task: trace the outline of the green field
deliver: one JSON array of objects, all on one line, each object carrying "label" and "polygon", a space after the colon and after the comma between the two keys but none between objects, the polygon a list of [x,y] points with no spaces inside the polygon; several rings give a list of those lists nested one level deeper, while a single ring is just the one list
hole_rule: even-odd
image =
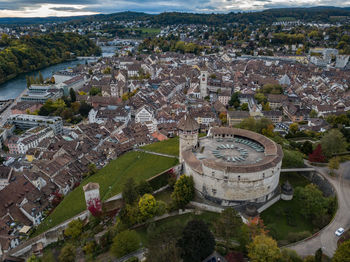
[{"label": "green field", "polygon": [[147,34],[159,34],[161,30],[160,28],[135,28],[137,31],[137,29],[142,31],[142,33]]},{"label": "green field", "polygon": [[164,141],[158,142],[142,147],[141,148],[145,150],[154,152],[159,153],[167,154],[169,155],[178,156],[179,154],[179,139],[180,138],[176,137]]},{"label": "green field", "polygon": [[98,171],[98,173],[84,180],[80,186],[67,195],[59,205],[39,226],[35,234],[35,236],[62,222],[78,214],[86,209],[82,186],[90,182],[98,182],[100,186],[100,195],[102,200],[105,200],[112,196],[121,192],[123,186],[127,179],[133,177],[136,182],[148,179],[161,172],[177,164],[179,162],[174,158],[170,158],[139,152],[129,152],[112,161],[105,167]]}]

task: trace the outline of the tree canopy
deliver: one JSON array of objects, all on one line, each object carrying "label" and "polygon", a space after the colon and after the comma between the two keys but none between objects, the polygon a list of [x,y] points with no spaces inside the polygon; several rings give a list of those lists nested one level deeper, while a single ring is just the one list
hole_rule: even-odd
[{"label": "tree canopy", "polygon": [[183,231],[182,237],[178,240],[178,245],[181,249],[181,256],[184,262],[200,262],[207,257],[213,252],[215,246],[215,242],[213,234],[210,231],[207,225],[201,220],[193,220],[188,223]]},{"label": "tree canopy", "polygon": [[273,262],[277,261],[281,258],[281,254],[280,250],[277,245],[277,242],[269,236],[263,234],[255,237],[254,236],[253,242],[248,245],[248,256],[252,262]]},{"label": "tree canopy", "polygon": [[346,241],[340,245],[338,247],[333,257],[332,261],[335,262],[345,262],[350,261],[350,240],[348,240]]},{"label": "tree canopy", "polygon": [[174,191],[172,192],[171,197],[175,204],[178,208],[182,208],[186,206],[194,197],[195,192],[194,189],[194,183],[193,178],[185,175],[182,175],[176,182],[174,187]]},{"label": "tree canopy", "polygon": [[122,257],[132,252],[137,250],[140,246],[140,240],[138,235],[136,231],[130,230],[126,230],[116,235],[118,236],[116,236],[113,240],[113,245],[112,243],[111,250],[112,254],[116,256],[118,258]]},{"label": "tree canopy", "polygon": [[[29,72],[55,64],[71,59],[76,55],[78,56],[99,55],[101,51],[89,38],[73,33],[49,33],[49,34],[29,36],[29,34],[18,39],[7,37],[5,44],[3,38],[2,41],[4,48],[0,52],[0,83],[4,82],[16,76],[21,73]],[[43,82],[43,78],[39,75],[39,82]]]},{"label": "tree canopy", "polygon": [[324,136],[321,140],[321,143],[324,154],[328,157],[330,157],[334,154],[339,153],[346,151],[346,141],[342,133],[337,129],[332,129],[326,134]]}]

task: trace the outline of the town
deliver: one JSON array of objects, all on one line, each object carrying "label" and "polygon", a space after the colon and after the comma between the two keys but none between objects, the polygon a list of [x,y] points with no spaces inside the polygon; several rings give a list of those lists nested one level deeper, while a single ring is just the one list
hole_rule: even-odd
[{"label": "town", "polygon": [[[112,254],[123,261],[136,261],[125,255],[133,254],[151,261],[162,261],[171,254],[175,261],[222,261],[243,261],[248,254],[250,261],[265,261],[253,252],[257,241],[275,241],[270,261],[348,261],[339,254],[349,246],[349,225],[349,169],[350,115],[349,33],[347,24],[275,21],[261,32],[261,26],[239,34],[239,25],[232,27],[232,35],[216,33],[218,28],[205,25],[167,25],[152,31],[153,21],[140,19],[135,21],[99,22],[82,22],[79,28],[72,26],[72,21],[17,27],[2,25],[0,31],[15,39],[36,32],[43,34],[51,30],[88,36],[100,46],[115,46],[115,55],[94,56],[74,67],[53,72],[48,78],[39,73],[26,76],[26,83],[18,97],[0,100],[0,151],[0,254],[6,262],[17,256],[34,260],[46,255],[52,244],[73,241],[81,250],[70,259],[75,247],[67,243],[60,252],[58,261],[75,261],[79,258],[88,261],[109,261],[108,250],[98,246],[111,246]],[[204,252],[196,257],[185,246],[195,245],[183,236],[176,245],[176,238],[166,243],[165,253],[157,254],[157,234],[163,240],[168,236],[155,228],[169,217],[185,216],[188,221],[202,217],[206,225],[192,223],[192,230],[208,231],[204,242],[210,253]],[[129,233],[128,244],[136,246],[118,250],[117,237]],[[181,182],[192,187],[193,193],[182,191]],[[85,229],[91,236],[80,242]],[[143,240],[134,244],[136,231]],[[229,219],[235,228],[225,231]],[[169,238],[176,236],[169,223]],[[282,217],[286,222],[282,226],[276,221]],[[327,243],[320,239],[330,232]],[[344,230],[337,235],[332,232],[339,228]],[[137,186],[138,197],[131,195]],[[126,33],[119,28],[133,28]],[[158,233],[147,236],[150,230]],[[149,205],[158,206],[152,211]],[[337,249],[338,236],[342,235]],[[77,226],[81,232],[73,232]],[[310,203],[316,199],[318,205]]]}]

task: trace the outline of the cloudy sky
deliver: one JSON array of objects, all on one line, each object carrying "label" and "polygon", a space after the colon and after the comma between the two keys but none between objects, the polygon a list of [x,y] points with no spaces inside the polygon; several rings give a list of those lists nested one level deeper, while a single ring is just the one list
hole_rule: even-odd
[{"label": "cloudy sky", "polygon": [[0,17],[35,17],[58,16],[87,15],[101,13],[110,13],[122,11],[141,11],[151,13],[157,13],[167,11],[202,12],[221,12],[259,10],[268,8],[281,7],[306,6],[304,7],[325,5],[332,6],[350,6],[350,0],[0,0]]}]

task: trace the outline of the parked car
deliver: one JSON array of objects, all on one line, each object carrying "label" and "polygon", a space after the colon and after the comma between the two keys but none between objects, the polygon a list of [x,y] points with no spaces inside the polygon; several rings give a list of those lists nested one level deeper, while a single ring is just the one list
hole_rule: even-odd
[{"label": "parked car", "polygon": [[335,233],[337,235],[335,236],[340,236],[345,232],[344,228],[341,228],[337,229]]}]

